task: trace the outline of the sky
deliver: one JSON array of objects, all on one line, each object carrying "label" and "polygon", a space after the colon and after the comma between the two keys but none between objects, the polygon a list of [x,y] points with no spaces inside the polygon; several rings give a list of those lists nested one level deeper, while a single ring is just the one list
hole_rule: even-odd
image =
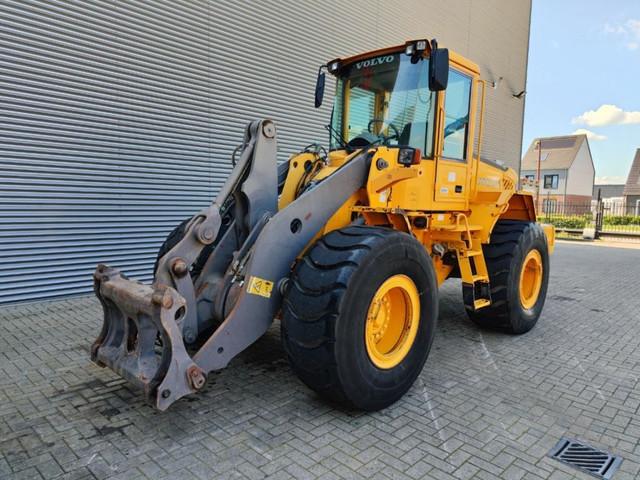
[{"label": "sky", "polygon": [[596,183],[625,183],[636,149],[640,147],[640,0],[533,0],[527,85],[526,94],[523,154],[535,137],[584,133],[588,135],[596,171]]}]

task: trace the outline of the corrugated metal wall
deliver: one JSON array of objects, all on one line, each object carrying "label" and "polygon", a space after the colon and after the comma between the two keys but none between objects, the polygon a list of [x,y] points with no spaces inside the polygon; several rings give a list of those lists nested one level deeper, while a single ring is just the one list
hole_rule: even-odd
[{"label": "corrugated metal wall", "polygon": [[172,226],[209,203],[230,169],[230,153],[240,141],[245,123],[255,118],[270,117],[278,123],[280,159],[314,141],[328,141],[322,126],[328,122],[330,102],[317,112],[312,108],[316,66],[329,59],[402,42],[409,38],[438,36],[440,42],[479,62],[488,78],[503,76],[506,87],[489,95],[486,155],[516,165],[519,161],[523,105],[507,91],[524,89],[530,8],[530,0],[461,0],[443,3],[436,0],[322,2],[302,1],[152,1],[86,0],[82,1],[2,0],[0,6],[0,303],[72,294],[91,291],[91,274],[98,261],[120,267],[133,277],[149,281],[156,249]]}]

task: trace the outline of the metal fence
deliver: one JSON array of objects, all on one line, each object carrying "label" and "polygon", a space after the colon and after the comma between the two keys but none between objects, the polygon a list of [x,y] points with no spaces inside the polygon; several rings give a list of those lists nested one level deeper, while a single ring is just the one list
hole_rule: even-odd
[{"label": "metal fence", "polygon": [[577,234],[582,232],[586,229],[593,229],[595,238],[604,237],[621,237],[640,242],[640,202],[633,203],[604,199],[581,202],[568,202],[547,198],[540,198],[537,209],[539,221],[553,224],[558,231]]}]

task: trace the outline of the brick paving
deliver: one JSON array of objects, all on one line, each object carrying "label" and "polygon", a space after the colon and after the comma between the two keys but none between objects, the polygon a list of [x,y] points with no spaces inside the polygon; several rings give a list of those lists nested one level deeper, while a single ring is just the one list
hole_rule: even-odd
[{"label": "brick paving", "polygon": [[282,354],[277,325],[224,371],[211,375],[204,393],[178,402],[162,414],[143,404],[140,395],[112,373],[88,362],[88,348],[100,325],[101,309],[92,297],[0,307],[0,478],[95,478],[210,479],[214,478],[375,479],[546,479],[591,478],[545,456],[561,435],[575,437],[625,457],[615,480],[638,478],[640,470],[640,391],[637,380],[640,373],[640,250],[559,244],[554,255],[549,297],[538,327],[525,336],[515,337],[479,330],[467,320],[462,306],[459,282],[449,280],[443,287],[438,333],[426,368],[408,395],[387,410],[371,414],[340,410],[321,401],[294,377]]}]

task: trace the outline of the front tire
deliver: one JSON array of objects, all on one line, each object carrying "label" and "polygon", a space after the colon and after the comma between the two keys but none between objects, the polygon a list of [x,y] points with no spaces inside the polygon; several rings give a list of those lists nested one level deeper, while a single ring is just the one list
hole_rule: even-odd
[{"label": "front tire", "polygon": [[490,243],[482,246],[489,275],[492,301],[491,305],[476,311],[473,310],[472,293],[462,290],[467,312],[472,321],[484,328],[501,330],[514,334],[522,334],[528,332],[536,325],[545,303],[549,274],[549,264],[548,245],[543,229],[539,224],[532,222],[509,220],[499,220],[492,231]]},{"label": "front tire", "polygon": [[382,409],[397,401],[411,386],[421,371],[427,358],[434,336],[438,311],[437,282],[432,262],[419,242],[407,234],[383,228],[363,226],[352,226],[329,233],[318,241],[295,267],[283,302],[282,333],[283,344],[293,370],[304,383],[323,397],[352,408],[370,411]]}]

